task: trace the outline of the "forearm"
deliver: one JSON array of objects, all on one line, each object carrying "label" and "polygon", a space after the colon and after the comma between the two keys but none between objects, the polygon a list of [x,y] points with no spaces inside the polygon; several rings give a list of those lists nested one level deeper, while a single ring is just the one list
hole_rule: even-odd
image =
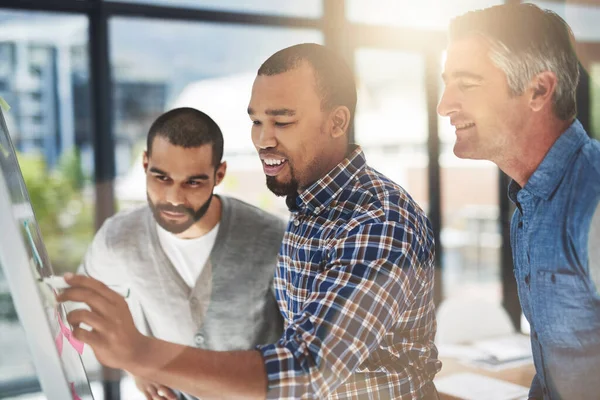
[{"label": "forearm", "polygon": [[223,352],[209,351],[175,344],[151,338],[147,338],[142,357],[137,359],[125,368],[131,374],[184,392],[203,399],[225,398],[230,399],[262,399],[266,398],[267,382],[267,377],[262,356],[258,351],[239,351]]}]

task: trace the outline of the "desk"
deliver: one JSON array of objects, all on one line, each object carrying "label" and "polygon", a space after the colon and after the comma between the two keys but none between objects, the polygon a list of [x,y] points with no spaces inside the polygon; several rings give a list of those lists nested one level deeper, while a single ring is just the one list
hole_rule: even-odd
[{"label": "desk", "polygon": [[[494,378],[526,387],[530,387],[531,382],[535,373],[535,369],[533,364],[522,365],[514,368],[509,368],[499,371],[492,371],[462,364],[454,358],[446,358],[441,360],[442,362],[442,370],[437,374],[435,379],[463,372],[470,372]],[[440,400],[460,400],[460,399],[446,394],[440,393]]]}]

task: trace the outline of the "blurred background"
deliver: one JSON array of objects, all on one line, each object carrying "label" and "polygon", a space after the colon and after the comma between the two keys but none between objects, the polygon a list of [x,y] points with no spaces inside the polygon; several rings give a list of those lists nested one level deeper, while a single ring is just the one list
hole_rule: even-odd
[{"label": "blurred background", "polygon": [[[490,162],[461,160],[453,155],[454,132],[447,119],[439,118],[435,110],[443,88],[441,78],[448,20],[472,9],[504,3],[500,0],[145,0],[113,1],[91,0],[0,0],[0,95],[12,106],[5,116],[55,273],[75,271],[98,226],[114,212],[146,201],[141,157],[148,128],[156,116],[173,107],[191,106],[210,114],[223,129],[228,173],[218,192],[238,197],[274,213],[287,216],[286,204],[266,190],[263,171],[250,139],[251,123],[246,114],[251,86],[259,64],[278,49],[302,42],[322,43],[339,51],[354,69],[359,94],[353,138],[364,150],[370,164],[406,188],[430,216],[437,237],[436,303],[454,300],[467,304],[490,303],[502,309],[514,331],[522,331],[521,316],[512,269],[508,227],[512,209],[506,195],[507,178]],[[600,0],[533,1],[543,8],[552,9],[568,21],[574,32],[583,73],[578,95],[579,118],[592,135],[600,134],[600,24]],[[0,268],[0,399],[40,391],[21,326]],[[106,398],[118,399],[120,389],[99,369],[90,371],[90,378],[102,385]]]}]

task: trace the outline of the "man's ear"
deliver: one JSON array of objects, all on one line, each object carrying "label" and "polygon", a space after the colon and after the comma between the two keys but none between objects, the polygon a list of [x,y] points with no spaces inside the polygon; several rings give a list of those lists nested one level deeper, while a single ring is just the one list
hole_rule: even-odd
[{"label": "man's ear", "polygon": [[556,74],[550,71],[545,71],[536,75],[531,81],[529,85],[529,105],[532,110],[537,112],[549,104],[551,105],[558,81]]},{"label": "man's ear", "polygon": [[227,163],[228,162],[224,161],[217,167],[215,174],[215,186],[219,185],[225,177],[227,168]]},{"label": "man's ear", "polygon": [[330,112],[330,118],[331,136],[334,138],[338,138],[343,136],[347,134],[351,120],[351,115],[349,109],[345,106],[339,106]]},{"label": "man's ear", "polygon": [[147,172],[149,161],[149,157],[147,151],[144,151],[143,156],[143,167],[145,172]]}]

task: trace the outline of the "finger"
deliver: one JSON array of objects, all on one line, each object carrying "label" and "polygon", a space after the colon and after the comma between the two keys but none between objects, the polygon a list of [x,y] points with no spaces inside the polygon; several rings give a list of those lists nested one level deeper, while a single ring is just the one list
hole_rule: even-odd
[{"label": "finger", "polygon": [[148,384],[146,388],[147,391],[150,395],[152,400],[159,399],[159,395],[158,395],[156,387],[152,384]]},{"label": "finger", "polygon": [[106,319],[95,313],[91,311],[82,309],[78,309],[69,313],[67,316],[67,320],[72,327],[80,327],[80,323],[84,323],[90,326],[93,330],[101,333],[106,331],[110,329],[108,325],[109,323]]},{"label": "finger", "polygon": [[57,301],[62,302],[71,301],[85,303],[94,311],[98,311],[101,315],[106,316],[114,315],[115,313],[113,309],[114,304],[103,296],[92,290],[81,287],[71,287],[73,288],[66,289],[60,294],[57,297]]},{"label": "finger", "polygon": [[72,331],[73,337],[79,341],[84,343],[88,345],[93,349],[99,346],[102,342],[102,336],[94,331],[88,331],[79,327],[75,327]]},{"label": "finger", "polygon": [[85,275],[77,275],[68,273],[63,276],[65,280],[70,286],[79,287],[83,287],[93,291],[104,297],[111,302],[115,302],[122,298],[122,297],[100,281]]},{"label": "finger", "polygon": [[140,393],[144,396],[146,400],[152,400],[152,398],[151,396],[143,386],[141,385],[136,384],[136,387]]},{"label": "finger", "polygon": [[177,396],[172,389],[162,385],[157,385],[157,393],[168,400],[177,400]]},{"label": "finger", "polygon": [[152,400],[152,398],[151,394],[147,391],[146,386],[145,384],[139,383],[137,380],[135,381],[136,387],[140,393],[142,393],[146,400]]}]

